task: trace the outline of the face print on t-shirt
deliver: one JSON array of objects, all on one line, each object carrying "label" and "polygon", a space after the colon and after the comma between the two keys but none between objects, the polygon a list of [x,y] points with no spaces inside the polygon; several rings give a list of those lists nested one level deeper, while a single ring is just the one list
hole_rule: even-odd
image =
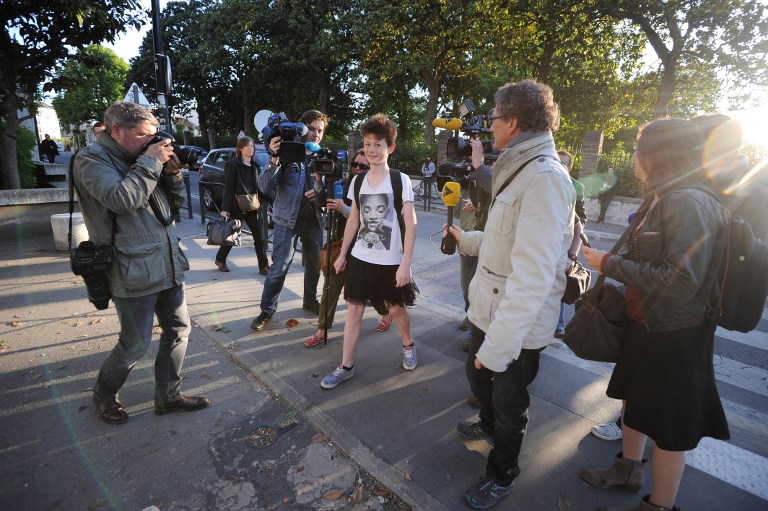
[{"label": "face print on t-shirt", "polygon": [[361,210],[362,224],[358,234],[358,243],[367,249],[378,250],[389,250],[391,239],[392,228],[389,223],[391,220],[391,210],[387,194],[371,194],[369,195],[361,195],[360,199],[361,203]]}]

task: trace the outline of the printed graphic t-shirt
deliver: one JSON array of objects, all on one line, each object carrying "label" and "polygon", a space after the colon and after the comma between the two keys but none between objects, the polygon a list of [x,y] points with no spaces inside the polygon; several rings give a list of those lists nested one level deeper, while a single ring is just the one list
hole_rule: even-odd
[{"label": "printed graphic t-shirt", "polygon": [[[376,188],[371,187],[366,174],[360,190],[360,227],[356,236],[352,251],[352,255],[356,258],[373,264],[384,265],[399,265],[402,258],[403,250],[399,225],[393,204],[394,194],[392,189],[391,180],[388,175]],[[401,172],[402,190],[402,202],[413,202],[413,191],[409,177]],[[354,202],[354,181],[360,177],[355,175],[349,189],[347,197]]]}]

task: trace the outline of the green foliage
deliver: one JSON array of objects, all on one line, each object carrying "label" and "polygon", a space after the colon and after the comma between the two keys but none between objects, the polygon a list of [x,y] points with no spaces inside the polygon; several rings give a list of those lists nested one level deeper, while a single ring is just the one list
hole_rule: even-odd
[{"label": "green foliage", "polygon": [[60,123],[65,126],[76,126],[96,120],[101,120],[104,112],[110,104],[122,98],[124,94],[123,87],[129,66],[109,48],[95,44],[78,50],[75,55],[67,60],[55,79],[58,95],[53,101]]},{"label": "green foliage", "polygon": [[16,157],[18,164],[18,169],[21,188],[37,188],[38,182],[35,173],[35,166],[32,160],[32,153],[37,143],[34,134],[25,126],[20,126],[17,130]]}]

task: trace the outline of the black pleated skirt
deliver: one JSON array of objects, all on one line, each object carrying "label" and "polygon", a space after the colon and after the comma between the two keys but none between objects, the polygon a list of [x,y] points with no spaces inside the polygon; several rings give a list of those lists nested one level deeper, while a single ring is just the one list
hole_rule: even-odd
[{"label": "black pleated skirt", "polygon": [[622,348],[607,390],[608,397],[626,400],[624,424],[649,436],[660,448],[670,451],[686,451],[694,449],[704,436],[724,440],[730,439],[727,422],[716,385],[713,364],[714,336],[716,326],[713,321],[709,320],[700,326],[668,332],[648,332],[644,325],[631,320],[624,332]]},{"label": "black pleated skirt", "polygon": [[418,290],[413,280],[401,287],[396,287],[396,275],[399,265],[377,265],[360,260],[349,254],[345,271],[347,275],[345,286],[345,300],[359,303],[384,304],[404,306],[413,306]]}]

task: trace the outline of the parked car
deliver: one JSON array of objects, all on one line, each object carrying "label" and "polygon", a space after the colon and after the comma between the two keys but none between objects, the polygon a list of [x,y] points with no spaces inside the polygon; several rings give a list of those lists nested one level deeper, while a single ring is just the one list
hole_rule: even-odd
[{"label": "parked car", "polygon": [[65,146],[63,142],[59,141],[55,141],[57,148],[60,153],[65,151]]},{"label": "parked car", "polygon": [[[224,169],[227,162],[231,159],[236,157],[236,150],[234,147],[211,150],[201,165],[199,182],[200,188],[200,199],[207,209],[211,211],[216,211],[220,210],[223,196],[224,178]],[[260,145],[256,147],[254,159],[261,173],[266,167],[269,159],[269,155],[265,147]]]}]

